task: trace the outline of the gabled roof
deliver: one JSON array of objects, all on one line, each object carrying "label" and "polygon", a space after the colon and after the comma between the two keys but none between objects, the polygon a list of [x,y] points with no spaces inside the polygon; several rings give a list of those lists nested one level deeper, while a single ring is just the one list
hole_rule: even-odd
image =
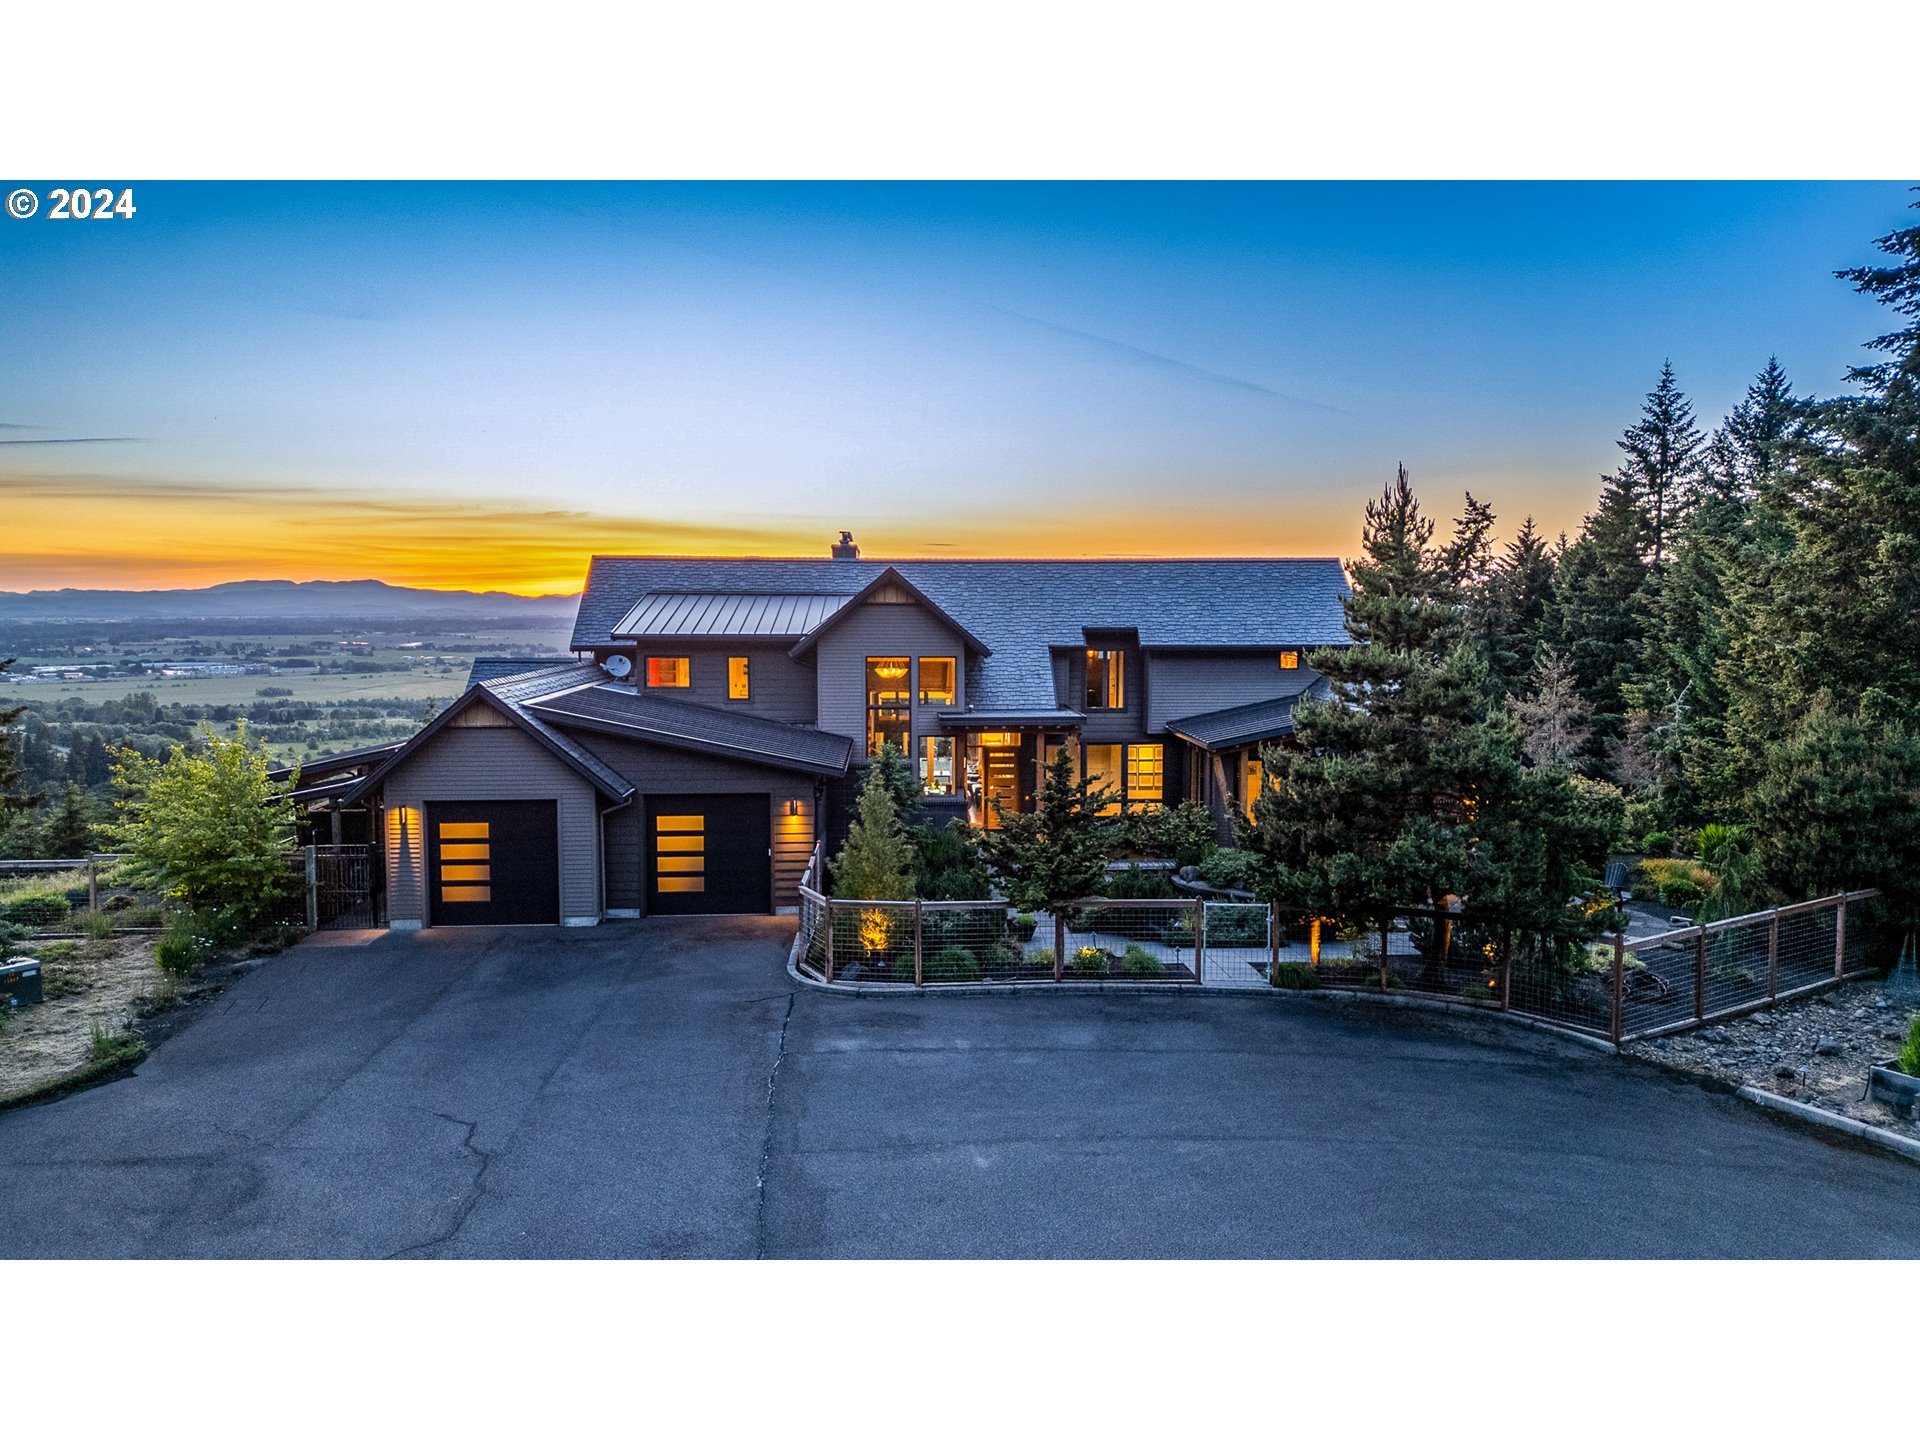
[{"label": "gabled roof", "polygon": [[797,658],[815,646],[823,634],[856,611],[859,606],[884,587],[897,584],[961,636],[972,650],[981,655],[991,655],[991,649],[936,602],[930,599],[895,567],[888,564],[862,588],[847,599],[841,607],[824,619],[804,636],[789,652]]},{"label": "gabled roof", "polygon": [[592,684],[605,676],[592,662],[572,662],[483,682],[469,689],[346,793],[345,800],[352,801],[378,786],[395,767],[403,763],[449,724],[453,718],[475,704],[487,704],[511,720],[610,799],[622,803],[632,798],[636,787],[586,749],[557,731],[527,707],[527,701]]},{"label": "gabled roof", "polygon": [[593,559],[571,642],[576,649],[608,645],[612,629],[649,591],[687,591],[857,595],[890,567],[919,595],[964,626],[994,657],[968,676],[968,700],[978,708],[1052,708],[1056,703],[1049,646],[1083,647],[1085,629],[1137,628],[1143,647],[1302,648],[1348,644],[1341,598],[1348,592],[1344,571],[1335,559],[923,560],[876,561],[784,558],[601,556]]},{"label": "gabled roof", "polygon": [[1206,712],[1167,722],[1166,729],[1181,738],[1209,750],[1230,749],[1262,742],[1293,732],[1292,710],[1302,695],[1298,693],[1287,697]]},{"label": "gabled roof", "polygon": [[836,594],[688,591],[657,590],[648,592],[610,630],[614,638],[762,636],[795,639],[808,633],[849,602],[849,596]]},{"label": "gabled roof", "polygon": [[554,725],[589,730],[811,774],[837,776],[846,774],[854,743],[850,738],[747,714],[650,694],[619,683],[600,683],[529,702],[531,710]]}]

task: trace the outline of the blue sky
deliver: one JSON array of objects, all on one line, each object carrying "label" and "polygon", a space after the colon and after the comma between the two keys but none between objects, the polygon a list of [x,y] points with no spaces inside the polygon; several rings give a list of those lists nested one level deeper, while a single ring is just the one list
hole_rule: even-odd
[{"label": "blue sky", "polygon": [[596,548],[814,552],[843,524],[873,553],[1352,553],[1362,503],[1403,460],[1437,510],[1470,487],[1513,525],[1529,511],[1551,530],[1575,527],[1664,358],[1710,422],[1774,353],[1801,392],[1834,393],[1881,318],[1829,272],[1872,258],[1871,239],[1911,220],[1902,183],[1410,184],[138,184],[132,221],[0,221],[0,442],[0,478],[0,586],[202,583],[249,574],[359,576],[448,585],[570,588]]}]

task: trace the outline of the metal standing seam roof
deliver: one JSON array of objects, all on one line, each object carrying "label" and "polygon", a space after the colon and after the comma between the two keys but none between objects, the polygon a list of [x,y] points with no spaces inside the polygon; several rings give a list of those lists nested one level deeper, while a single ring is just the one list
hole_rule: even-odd
[{"label": "metal standing seam roof", "polygon": [[921,560],[600,556],[593,559],[571,642],[576,649],[609,644],[613,629],[644,597],[663,591],[853,596],[889,565],[993,652],[969,678],[969,701],[979,710],[1052,710],[1056,705],[1049,647],[1084,645],[1085,629],[1137,629],[1143,647],[1300,648],[1349,644],[1341,599],[1349,592],[1344,570],[1336,559]]},{"label": "metal standing seam roof", "polygon": [[798,637],[804,635],[848,603],[848,594],[687,591],[658,590],[646,593],[609,631],[612,636],[622,638],[732,636]]},{"label": "metal standing seam roof", "polygon": [[845,774],[855,743],[847,737],[738,712],[652,695],[615,682],[565,690],[527,703],[531,710],[557,725],[576,724],[597,730],[714,753],[751,762],[827,775]]},{"label": "metal standing seam roof", "polygon": [[1270,739],[1293,732],[1292,710],[1306,691],[1291,696],[1205,712],[1167,722],[1166,730],[1207,750],[1229,749]]}]

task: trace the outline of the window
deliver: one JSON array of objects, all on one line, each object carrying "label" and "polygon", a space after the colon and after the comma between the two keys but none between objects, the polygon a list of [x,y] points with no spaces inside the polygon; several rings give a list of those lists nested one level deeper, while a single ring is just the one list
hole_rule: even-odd
[{"label": "window", "polygon": [[728,699],[733,700],[746,700],[750,698],[749,657],[737,656],[728,659]]},{"label": "window", "polygon": [[701,815],[656,815],[655,820],[655,888],[660,893],[704,893],[705,817]]},{"label": "window", "polygon": [[490,822],[443,822],[438,822],[440,899],[442,903],[485,903],[491,901]]},{"label": "window", "polygon": [[690,659],[686,657],[671,657],[649,656],[646,663],[646,683],[649,688],[687,688],[690,684]]},{"label": "window", "polygon": [[1113,801],[1099,810],[1102,815],[1111,815],[1119,813],[1124,795],[1123,747],[1116,744],[1090,744],[1083,747],[1085,776],[1090,788],[1105,786],[1113,793]]},{"label": "window", "polygon": [[1243,800],[1246,815],[1249,821],[1253,820],[1254,804],[1262,792],[1263,782],[1263,766],[1257,755],[1248,755],[1244,763],[1245,774]]},{"label": "window", "polygon": [[1299,669],[1300,657],[1298,650],[1281,650],[1279,658],[1279,667],[1284,670]]},{"label": "window", "polygon": [[1125,709],[1124,688],[1124,652],[1117,650],[1090,650],[1086,655],[1087,669],[1086,702],[1088,709]]},{"label": "window", "polygon": [[919,704],[955,704],[955,681],[956,661],[952,658],[934,658],[922,657],[919,661]]},{"label": "window", "polygon": [[909,657],[868,657],[866,661],[867,711],[867,754],[878,755],[885,744],[891,743],[905,755],[910,754],[910,681],[911,663]]},{"label": "window", "polygon": [[929,736],[922,739],[922,782],[925,792],[930,795],[952,796],[956,793],[954,767],[954,738],[950,736]]},{"label": "window", "polygon": [[1126,808],[1158,808],[1164,800],[1164,747],[1158,743],[1127,746],[1125,789]]}]

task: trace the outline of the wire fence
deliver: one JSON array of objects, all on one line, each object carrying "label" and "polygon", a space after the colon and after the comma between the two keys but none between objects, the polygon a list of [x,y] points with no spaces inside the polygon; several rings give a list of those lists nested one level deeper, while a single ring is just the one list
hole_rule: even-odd
[{"label": "wire fence", "polygon": [[1888,947],[1872,891],[1859,891],[1641,938],[1530,934],[1491,924],[1463,909],[1385,908],[1326,915],[1261,903],[1090,897],[1066,907],[1060,916],[1018,914],[1002,902],[847,901],[801,886],[801,966],[816,980],[922,986],[979,983],[1159,982],[1222,988],[1328,989],[1414,996],[1523,1016],[1618,1043],[1692,1027],[1816,991],[1872,970]]},{"label": "wire fence", "polygon": [[[165,928],[171,916],[186,911],[185,904],[142,883],[121,854],[101,853],[65,860],[0,861],[0,919],[36,940],[89,934],[147,933]],[[287,853],[284,883],[262,900],[257,914],[260,924],[322,928],[370,928],[382,919],[381,867],[375,846],[309,846]]]}]

